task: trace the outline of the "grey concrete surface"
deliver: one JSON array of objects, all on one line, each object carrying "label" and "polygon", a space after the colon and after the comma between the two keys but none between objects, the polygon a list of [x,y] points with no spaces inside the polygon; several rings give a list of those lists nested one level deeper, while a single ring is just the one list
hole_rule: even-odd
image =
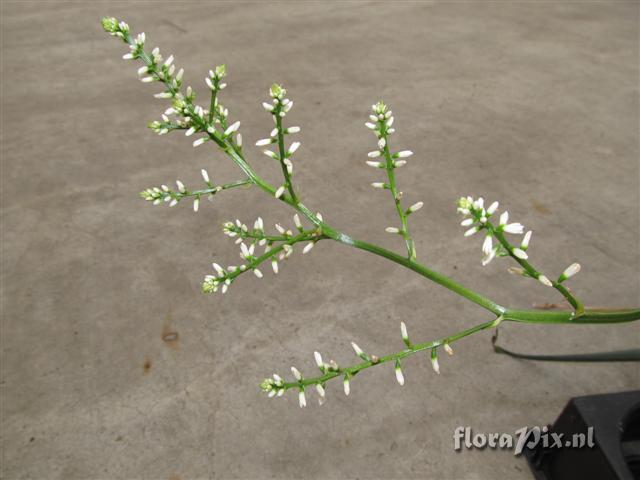
[{"label": "grey concrete surface", "polygon": [[[186,69],[185,79],[205,96],[204,75],[213,64],[227,62],[230,85],[223,96],[249,145],[269,132],[272,125],[260,106],[272,81],[287,86],[296,106],[287,120],[303,127],[295,177],[306,204],[322,212],[328,222],[356,236],[402,251],[402,244],[382,229],[396,221],[387,197],[367,186],[377,175],[363,164],[374,140],[364,126],[370,104],[381,97],[394,108],[397,123],[396,146],[417,152],[398,179],[409,201],[425,200],[427,207],[411,219],[420,260],[508,306],[558,301],[554,291],[505,274],[508,259],[480,267],[480,238],[463,239],[453,201],[466,193],[500,200],[517,220],[534,229],[531,256],[540,269],[556,274],[572,261],[581,261],[584,270],[571,285],[590,306],[633,307],[639,303],[638,2],[275,3],[137,2],[4,2],[2,15],[2,479],[402,478],[531,479],[525,461],[506,451],[453,451],[453,429],[464,424],[479,432],[506,432],[552,421],[571,396],[638,388],[640,375],[637,365],[577,365],[530,363],[493,355],[488,332],[460,342],[454,357],[441,359],[442,375],[434,375],[425,357],[405,361],[406,386],[398,387],[390,365],[369,370],[353,382],[351,396],[345,399],[339,385],[328,385],[328,402],[320,408],[311,394],[308,408],[299,410],[295,394],[269,401],[256,387],[271,372],[286,373],[292,363],[311,375],[314,349],[342,363],[353,360],[349,340],[379,354],[401,349],[398,322],[405,320],[414,339],[433,339],[489,318],[484,311],[412,273],[371,255],[326,242],[283,266],[280,275],[240,279],[225,297],[201,295],[198,287],[212,260],[237,260],[236,248],[219,230],[225,219],[262,217],[270,224],[289,221],[291,213],[256,190],[226,192],[194,214],[189,205],[152,207],[136,197],[141,188],[179,179],[193,185],[203,167],[222,182],[240,178],[233,165],[208,147],[196,149],[181,134],[158,138],[144,127],[167,107],[151,95],[159,89],[137,82],[134,64],[121,61],[124,45],[102,32],[98,21],[103,14],[122,17]],[[505,345],[526,352],[571,352],[637,347],[639,327],[541,327],[508,325],[501,333]],[[248,158],[268,179],[278,179],[274,165],[249,146]],[[166,341],[166,332],[177,332],[177,339]]]}]

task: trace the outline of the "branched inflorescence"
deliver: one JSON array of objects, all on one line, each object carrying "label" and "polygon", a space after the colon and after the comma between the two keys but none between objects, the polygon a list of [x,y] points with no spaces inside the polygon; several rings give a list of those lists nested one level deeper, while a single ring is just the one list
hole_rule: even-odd
[{"label": "branched inflorescence", "polygon": [[[187,198],[193,199],[193,210],[198,211],[202,196],[211,199],[221,191],[246,186],[255,187],[295,210],[292,230],[277,224],[272,234],[266,232],[262,218],[258,217],[251,228],[239,220],[223,224],[223,232],[239,244],[241,261],[238,265],[223,266],[213,262],[214,273],[206,276],[202,286],[204,293],[224,292],[243,272],[252,272],[258,278],[263,278],[262,263],[269,262],[274,273],[279,272],[279,263],[290,257],[299,244],[303,244],[302,253],[308,253],[319,240],[327,239],[380,256],[407,268],[482,307],[493,315],[492,319],[440,339],[415,344],[410,341],[405,323],[401,321],[401,332],[404,348],[398,352],[382,356],[367,353],[353,342],[352,346],[360,362],[342,368],[333,359],[326,363],[318,351],[314,355],[320,375],[305,378],[297,368],[292,367],[293,380],[289,382],[276,374],[260,385],[271,396],[280,396],[289,389],[297,390],[300,406],[306,406],[305,389],[314,388],[323,404],[329,380],[342,377],[344,392],[348,396],[353,378],[362,370],[387,363],[393,364],[396,379],[401,386],[405,380],[401,363],[407,356],[425,351],[435,372],[439,374],[438,352],[440,348],[452,355],[452,343],[480,331],[496,327],[503,321],[551,324],[573,323],[604,324],[640,320],[640,309],[605,311],[585,309],[582,303],[564,286],[564,282],[580,270],[580,264],[571,264],[554,282],[529,264],[527,251],[531,236],[520,223],[508,223],[508,212],[502,213],[497,223],[491,221],[498,208],[497,201],[485,208],[483,199],[460,198],[457,211],[462,214],[467,236],[484,231],[482,264],[486,265],[496,257],[511,256],[519,265],[509,271],[538,281],[559,291],[573,307],[573,311],[538,311],[507,308],[416,261],[416,248],[408,226],[408,217],[423,206],[423,201],[406,208],[402,203],[402,194],[397,187],[395,173],[413,153],[408,150],[391,152],[389,138],[395,132],[393,114],[382,101],[374,105],[367,127],[377,135],[377,149],[369,153],[367,164],[386,173],[386,181],[372,183],[374,187],[390,191],[400,222],[398,226],[386,228],[388,232],[401,235],[406,245],[406,256],[354,238],[329,226],[319,213],[314,213],[302,203],[294,186],[292,157],[301,145],[298,141],[286,142],[287,136],[301,132],[299,126],[283,126],[283,121],[293,105],[282,85],[274,84],[269,90],[270,101],[262,104],[271,115],[275,125],[269,136],[256,142],[266,155],[277,162],[282,173],[282,182],[274,187],[263,179],[245,159],[239,121],[231,121],[228,109],[220,103],[219,94],[227,86],[225,65],[214,66],[204,81],[211,94],[206,108],[195,103],[196,95],[190,85],[183,91],[183,69],[176,70],[173,54],[164,59],[157,47],[147,52],[145,33],[132,37],[128,24],[106,17],[102,22],[105,31],[123,40],[129,48],[123,59],[142,61],[138,74],[142,82],[162,86],[162,91],[155,93],[155,98],[171,100],[172,104],[161,116],[161,120],[150,122],[149,127],[160,136],[179,130],[189,137],[195,135],[194,148],[211,142],[237,165],[244,177],[231,183],[213,183],[206,169],[201,170],[204,186],[191,190],[178,180],[174,190],[166,185],[145,189],[140,196],[156,205],[167,203],[172,206]],[[510,243],[505,234],[518,235],[525,234],[518,246]]]}]

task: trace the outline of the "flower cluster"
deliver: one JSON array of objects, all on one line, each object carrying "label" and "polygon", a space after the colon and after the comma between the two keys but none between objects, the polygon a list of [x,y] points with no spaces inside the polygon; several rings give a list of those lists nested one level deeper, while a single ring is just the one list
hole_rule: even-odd
[{"label": "flower cluster", "polygon": [[333,378],[342,377],[344,394],[348,396],[351,390],[351,382],[354,376],[362,370],[389,362],[393,362],[396,380],[401,387],[406,381],[402,370],[401,359],[418,352],[426,350],[430,351],[430,361],[435,374],[440,374],[438,359],[437,348],[441,346],[449,355],[453,355],[453,350],[449,343],[449,339],[443,339],[423,344],[413,345],[409,339],[405,323],[401,321],[401,335],[406,348],[400,352],[380,357],[376,355],[367,353],[353,341],[351,345],[356,355],[363,362],[351,366],[342,368],[333,359],[325,363],[320,352],[314,351],[314,360],[321,374],[317,377],[305,378],[297,367],[290,367],[294,378],[290,383],[277,374],[273,374],[272,378],[265,379],[260,386],[263,391],[267,393],[269,397],[282,396],[286,390],[293,389],[298,390],[298,400],[301,408],[307,405],[305,392],[307,388],[314,387],[319,395],[318,399],[320,405],[324,404],[326,397],[327,382]]},{"label": "flower cluster", "polygon": [[245,180],[221,185],[214,185],[211,181],[208,173],[205,169],[201,169],[201,174],[207,188],[192,191],[188,190],[180,180],[176,180],[176,191],[164,184],[159,187],[152,187],[140,192],[140,196],[144,199],[153,203],[153,205],[158,205],[164,202],[168,202],[169,206],[173,207],[180,201],[186,197],[194,197],[193,209],[196,213],[199,210],[200,198],[205,197],[211,201],[218,192],[232,188],[247,185],[249,182]]},{"label": "flower cluster", "polygon": [[409,259],[416,260],[415,245],[409,233],[407,217],[424,206],[424,202],[416,202],[406,209],[401,204],[403,193],[397,190],[394,170],[407,164],[406,158],[412,156],[413,152],[409,150],[404,150],[392,154],[389,148],[389,136],[396,131],[393,127],[394,119],[392,112],[384,102],[380,101],[372,106],[373,113],[369,116],[371,121],[364,124],[376,134],[377,142],[377,149],[368,153],[369,160],[365,163],[373,168],[386,170],[387,182],[371,182],[372,187],[380,189],[389,189],[392,195],[400,221],[400,226],[396,227],[391,226],[386,228],[387,232],[401,235],[406,242]]},{"label": "flower cluster", "polygon": [[284,139],[285,135],[296,133],[300,132],[300,127],[296,126],[285,128],[282,124],[282,120],[291,109],[293,105],[293,101],[285,97],[287,91],[280,84],[273,84],[269,90],[269,94],[272,99],[272,103],[263,102],[263,107],[272,114],[275,125],[268,138],[261,139],[256,142],[256,146],[263,147],[273,144],[277,145],[278,152],[268,149],[264,149],[263,153],[270,158],[276,160],[280,163],[282,170],[284,179],[284,183],[275,190],[274,195],[279,200],[287,190],[294,201],[297,200],[291,180],[293,173],[293,166],[291,158],[301,145],[298,141],[292,142],[288,148],[285,147]]},{"label": "flower cluster", "polygon": [[[301,254],[307,254],[323,236],[321,232],[317,227],[306,231],[297,213],[293,218],[297,233],[276,224],[277,235],[270,235],[265,232],[263,219],[258,217],[255,221],[252,229],[238,219],[234,222],[228,221],[223,224],[223,231],[225,235],[235,239],[235,243],[240,245],[240,257],[245,263],[239,266],[234,265],[224,268],[216,263],[212,263],[216,274],[206,276],[201,289],[206,293],[214,293],[220,289],[222,293],[226,293],[229,285],[241,274],[246,271],[252,271],[256,277],[263,278],[263,272],[258,268],[263,262],[270,261],[272,269],[276,275],[279,271],[279,262],[290,258],[294,250],[294,245],[302,242],[306,242]],[[262,255],[256,254],[257,247],[264,247]]]},{"label": "flower cluster", "polygon": [[[492,224],[491,219],[498,210],[499,202],[495,201],[485,208],[485,203],[482,197],[475,199],[469,196],[458,199],[457,211],[465,217],[460,226],[467,228],[464,235],[471,236],[483,230],[486,232],[482,247],[483,256],[482,265],[484,266],[491,262],[496,256],[512,256],[523,268],[513,267],[509,268],[509,272],[536,279],[545,286],[557,287],[549,278],[536,270],[527,261],[529,257],[527,252],[532,235],[531,229],[524,233],[524,226],[518,222],[509,223],[509,214],[507,210],[500,214],[497,225]],[[564,271],[555,284],[561,283],[577,273],[580,269],[580,264],[573,264]],[[505,237],[504,233],[523,236],[519,246],[512,245]],[[498,243],[494,246],[494,237]]]}]

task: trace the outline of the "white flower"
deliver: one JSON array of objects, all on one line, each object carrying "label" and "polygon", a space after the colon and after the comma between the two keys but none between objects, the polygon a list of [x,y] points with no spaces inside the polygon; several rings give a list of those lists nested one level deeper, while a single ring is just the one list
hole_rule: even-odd
[{"label": "white flower", "polygon": [[362,357],[364,354],[363,350],[354,342],[351,342],[351,345],[355,352],[358,356]]},{"label": "white flower", "polygon": [[532,233],[532,231],[527,231],[523,238],[522,242],[520,247],[523,251],[527,249],[529,245]]},{"label": "white flower", "polygon": [[193,147],[197,147],[205,143],[208,139],[207,137],[203,137],[198,139],[193,142]]},{"label": "white flower", "polygon": [[207,77],[206,76],[205,81],[208,87],[212,90],[216,90],[215,86],[209,77]]},{"label": "white flower", "polygon": [[279,159],[278,155],[274,152],[270,150],[264,150],[263,153],[269,157],[273,159]]},{"label": "white flower", "polygon": [[262,273],[259,269],[255,268],[253,270],[254,275],[258,278],[263,278],[263,274]]},{"label": "white flower", "polygon": [[166,67],[170,67],[174,60],[174,56],[172,55],[170,55],[166,60],[164,63],[164,64]]},{"label": "white flower", "polygon": [[203,178],[206,183],[210,183],[210,181],[208,173],[205,169],[201,169],[201,174]]},{"label": "white flower", "polygon": [[285,191],[285,186],[283,185],[276,190],[275,194],[275,198],[279,199],[284,193]]},{"label": "white flower", "polygon": [[348,378],[348,377],[345,376],[343,382],[344,392],[346,396],[349,396],[350,392],[350,382]]},{"label": "white flower", "polygon": [[301,381],[302,380],[302,376],[300,372],[296,367],[292,366],[291,369],[292,372],[297,381]]},{"label": "white flower", "polygon": [[424,202],[421,202],[421,201],[412,205],[408,210],[411,214],[412,213],[420,209],[424,206]]},{"label": "white flower", "polygon": [[199,208],[199,205],[200,201],[199,197],[194,198],[193,207],[194,212],[197,212]]},{"label": "white flower", "polygon": [[288,155],[292,155],[300,146],[300,142],[294,142],[290,145],[289,149],[287,153]]},{"label": "white flower", "polygon": [[184,185],[180,180],[176,180],[176,184],[178,188],[178,189],[181,193],[185,193],[186,191],[186,189]]},{"label": "white flower", "polygon": [[528,257],[528,256],[525,251],[524,251],[519,248],[513,248],[512,253],[518,258],[523,259],[527,259]]},{"label": "white flower", "polygon": [[191,127],[185,132],[185,136],[191,136],[196,131],[195,127]]},{"label": "white flower", "polygon": [[300,127],[298,126],[291,126],[293,127],[289,127],[286,129],[286,133],[296,133],[300,132]]},{"label": "white flower", "polygon": [[561,276],[561,278],[566,279],[570,278],[576,274],[581,270],[581,265],[578,263],[573,263],[566,269],[565,270]]},{"label": "white flower", "polygon": [[508,221],[509,215],[508,211],[504,211],[500,216],[499,221],[499,225],[502,226],[506,225],[507,221]]},{"label": "white flower", "polygon": [[184,73],[184,69],[182,68],[181,68],[176,75],[175,79],[179,82],[182,78]]},{"label": "white flower", "polygon": [[373,182],[375,183],[371,183],[371,186],[375,188],[381,188],[381,189],[385,188],[385,183],[379,182]]},{"label": "white flower", "polygon": [[162,92],[160,93],[154,94],[154,97],[160,99],[165,99],[173,97],[171,96],[173,95],[169,92]]},{"label": "white flower", "polygon": [[307,244],[303,249],[302,254],[305,254],[309,252],[314,246],[315,244],[316,243],[312,241],[308,243]]},{"label": "white flower", "polygon": [[448,343],[444,343],[443,347],[447,354],[452,355],[454,354],[454,352],[452,348]]},{"label": "white flower", "polygon": [[539,276],[538,274],[538,279],[543,285],[551,287],[553,286],[552,282],[544,275],[540,274]]},{"label": "white flower", "polygon": [[149,70],[147,66],[141,66],[137,71],[137,72],[139,76],[144,74],[148,72]]},{"label": "white flower", "polygon": [[466,231],[464,234],[465,237],[468,237],[473,235],[479,231],[481,227],[475,226]]},{"label": "white flower", "polygon": [[413,152],[408,150],[404,151],[402,151],[395,154],[395,157],[398,158],[405,158],[409,157],[413,155]]},{"label": "white flower", "polygon": [[321,384],[316,384],[316,389],[318,393],[321,397],[324,397],[325,395],[325,391]]},{"label": "white flower", "polygon": [[369,158],[375,158],[380,156],[381,154],[381,152],[377,150],[375,151],[369,152],[368,155]]},{"label": "white flower", "polygon": [[407,162],[404,160],[397,160],[393,162],[394,166],[394,167],[398,168],[403,166],[406,165]]},{"label": "white flower", "polygon": [[227,136],[233,133],[239,129],[241,122],[239,121],[237,121],[235,122],[225,130],[224,135]]},{"label": "white flower", "polygon": [[495,201],[487,208],[486,212],[488,215],[492,215],[497,209],[499,205],[499,202]]},{"label": "white flower", "polygon": [[272,112],[274,110],[274,106],[266,102],[263,102],[262,104],[264,109],[270,112]]},{"label": "white flower", "polygon": [[299,404],[300,408],[306,407],[306,399],[305,394],[303,390],[300,390],[299,395]]},{"label": "white flower", "polygon": [[150,76],[146,77],[141,78],[141,82],[145,83],[149,83],[154,81],[154,78]]},{"label": "white flower", "polygon": [[394,119],[395,118],[391,116],[391,117],[388,118],[386,122],[386,126],[389,127],[393,124]]},{"label": "white flower", "polygon": [[271,144],[275,142],[275,139],[271,138],[265,138],[267,139],[262,139],[257,141],[255,145],[260,147],[261,146],[265,146]]},{"label": "white flower", "polygon": [[503,229],[504,232],[514,234],[522,234],[524,229],[523,225],[519,223],[512,223],[504,226]]},{"label": "white flower", "polygon": [[374,161],[366,161],[366,164],[372,167],[377,168],[381,168],[384,166],[383,163]]},{"label": "white flower", "polygon": [[380,138],[378,141],[378,146],[381,151],[386,145],[386,140],[384,138]]},{"label": "white flower", "polygon": [[278,272],[278,264],[276,259],[275,256],[272,259],[271,263],[274,274],[277,274]]},{"label": "white flower", "polygon": [[404,322],[401,322],[401,333],[402,339],[406,342],[408,342],[409,339],[407,330],[406,325]]},{"label": "white flower", "polygon": [[399,385],[403,386],[405,381],[404,378],[402,371],[400,367],[399,363],[397,363],[395,369],[395,373],[397,381],[399,384]]},{"label": "white flower", "polygon": [[364,124],[366,125],[365,126],[370,129],[373,130],[376,128],[376,125],[372,123],[368,122]]},{"label": "white flower", "polygon": [[387,227],[385,230],[386,232],[391,233],[399,233],[400,230],[398,228],[394,227]]}]

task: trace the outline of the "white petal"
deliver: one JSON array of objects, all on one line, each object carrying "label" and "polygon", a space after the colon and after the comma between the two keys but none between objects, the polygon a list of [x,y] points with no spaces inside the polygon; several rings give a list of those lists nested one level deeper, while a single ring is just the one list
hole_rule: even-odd
[{"label": "white petal", "polygon": [[527,259],[528,257],[528,255],[524,251],[519,248],[514,248],[512,251],[514,255],[518,258],[523,259]]},{"label": "white petal", "polygon": [[553,286],[552,282],[544,275],[538,275],[538,279],[543,285],[551,287]]}]

